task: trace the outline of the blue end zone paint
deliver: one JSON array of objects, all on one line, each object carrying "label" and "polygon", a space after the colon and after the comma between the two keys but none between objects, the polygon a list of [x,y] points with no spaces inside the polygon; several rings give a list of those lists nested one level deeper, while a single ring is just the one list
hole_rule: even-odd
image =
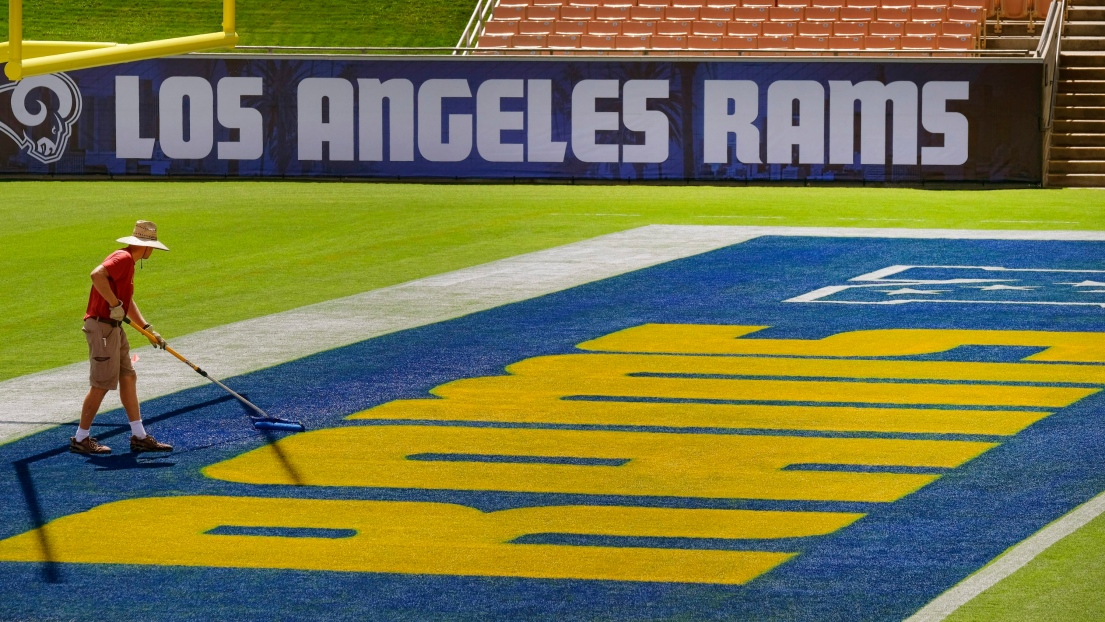
[{"label": "blue end zone paint", "polygon": [[[55,619],[389,619],[508,619],[607,620],[706,619],[900,620],[1009,547],[1104,489],[1105,424],[1100,417],[1105,401],[1100,393],[1062,410],[918,492],[892,504],[786,502],[443,491],[248,486],[203,478],[198,470],[278,437],[252,431],[242,408],[215,388],[203,387],[144,403],[148,428],[179,447],[172,455],[126,455],[128,431],[120,411],[101,416],[95,434],[117,450],[111,457],[84,458],[67,454],[68,425],[0,447],[0,535],[4,539],[52,519],[125,498],[187,494],[440,501],[467,505],[485,510],[574,503],[870,512],[866,518],[835,534],[788,543],[803,554],[743,587],[135,566],[0,563],[0,618]],[[890,265],[998,265],[1011,268],[1101,269],[1101,243],[779,238],[762,239],[532,300],[384,337],[234,379],[228,384],[274,415],[304,421],[310,429],[375,423],[343,421],[345,416],[394,399],[424,397],[430,388],[457,378],[501,374],[505,365],[536,355],[572,352],[577,343],[645,322],[771,325],[751,338],[818,338],[844,331],[878,328],[937,328],[1087,331],[1105,331],[1105,310],[1095,307],[1046,307],[995,305],[925,305],[863,306],[779,302]],[[997,351],[1014,361],[1033,349],[971,347],[924,359],[985,360]],[[658,539],[596,538],[548,534],[528,537],[583,545],[650,546]],[[142,533],[104,533],[86,543],[95,547],[142,546]],[[719,541],[663,539],[669,546],[718,547]]]}]

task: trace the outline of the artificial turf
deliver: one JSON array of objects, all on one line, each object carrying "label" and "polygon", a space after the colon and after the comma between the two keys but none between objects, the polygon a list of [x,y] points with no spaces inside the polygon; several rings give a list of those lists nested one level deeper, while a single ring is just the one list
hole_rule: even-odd
[{"label": "artificial turf", "polygon": [[172,253],[157,253],[136,275],[136,301],[163,335],[170,337],[647,224],[767,225],[995,229],[1105,229],[1105,193],[1089,190],[931,191],[904,189],[660,186],[556,186],[366,184],[282,182],[11,182],[0,185],[3,259],[0,274],[8,293],[0,302],[0,380],[83,360],[87,349],[77,332],[90,288],[89,273],[140,218],[155,221]]}]

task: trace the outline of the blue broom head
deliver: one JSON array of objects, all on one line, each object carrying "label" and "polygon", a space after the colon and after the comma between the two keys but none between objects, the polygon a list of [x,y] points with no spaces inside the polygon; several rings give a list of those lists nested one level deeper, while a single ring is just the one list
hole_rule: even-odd
[{"label": "blue broom head", "polygon": [[288,432],[305,432],[305,427],[302,423],[274,418],[252,418],[253,427],[258,430],[266,430]]}]

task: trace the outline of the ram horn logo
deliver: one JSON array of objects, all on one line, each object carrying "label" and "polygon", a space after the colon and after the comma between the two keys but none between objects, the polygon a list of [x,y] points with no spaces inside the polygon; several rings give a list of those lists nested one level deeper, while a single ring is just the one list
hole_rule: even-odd
[{"label": "ram horn logo", "polygon": [[[15,83],[0,86],[0,132],[7,135],[22,148],[27,149],[29,155],[42,163],[49,164],[59,161],[66,151],[73,126],[81,113],[82,100],[80,92],[74,81],[64,73],[27,78]],[[3,96],[10,92],[10,106],[3,106]]]}]

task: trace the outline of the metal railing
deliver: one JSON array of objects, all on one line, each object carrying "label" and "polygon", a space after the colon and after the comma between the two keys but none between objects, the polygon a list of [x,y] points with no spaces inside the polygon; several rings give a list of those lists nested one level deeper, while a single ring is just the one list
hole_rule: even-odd
[{"label": "metal railing", "polygon": [[498,0],[478,0],[477,4],[453,52],[455,54],[467,55],[471,50],[475,48],[479,37],[482,33],[483,27],[487,20],[489,19]]},{"label": "metal railing", "polygon": [[[615,58],[623,60],[640,56],[672,59],[702,57],[722,58],[739,56],[744,57],[764,57],[765,53],[774,56],[783,53],[788,57],[859,57],[884,59],[928,57],[935,58],[976,57],[993,58],[1038,58],[1037,50],[990,50],[984,49],[960,50],[806,50],[763,48],[740,50],[614,50],[603,48],[495,48],[470,46],[438,47],[378,47],[372,46],[350,47],[298,46],[239,46],[235,48],[235,52],[276,54],[331,55],[469,55],[475,53],[482,55],[498,55],[522,57],[575,55],[588,58]],[[225,56],[231,52],[219,52],[214,55]],[[723,52],[725,56],[716,56],[716,52]]]},{"label": "metal railing", "polygon": [[1066,0],[1056,0],[1050,7],[1041,35],[1040,41],[1033,55],[1043,60],[1041,114],[1040,127],[1042,146],[1042,157],[1041,168],[1043,185],[1047,186],[1052,131],[1054,120],[1054,113],[1058,87],[1059,62],[1061,49],[1061,36],[1065,20],[1066,8]]}]

